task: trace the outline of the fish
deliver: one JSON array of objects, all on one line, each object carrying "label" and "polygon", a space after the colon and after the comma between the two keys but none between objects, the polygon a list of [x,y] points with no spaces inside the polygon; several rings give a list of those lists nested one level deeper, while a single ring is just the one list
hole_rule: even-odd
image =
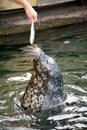
[{"label": "fish", "polygon": [[30,44],[33,44],[34,42],[35,34],[34,23],[31,24],[31,25],[30,38]]},{"label": "fish", "polygon": [[21,103],[21,105],[23,109],[28,111],[29,113],[33,112],[39,112],[44,110],[51,109],[56,107],[60,104],[64,102],[66,99],[66,94],[63,85],[63,80],[62,73],[58,65],[54,59],[46,54],[44,54],[46,53],[39,48],[41,47],[35,46],[28,46],[28,49],[26,51],[28,56],[32,58],[33,65],[34,71],[32,74],[22,98]]}]

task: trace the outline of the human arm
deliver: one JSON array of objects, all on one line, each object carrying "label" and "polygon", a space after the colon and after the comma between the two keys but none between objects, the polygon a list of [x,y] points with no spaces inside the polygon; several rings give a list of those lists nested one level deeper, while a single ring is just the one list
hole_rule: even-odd
[{"label": "human arm", "polygon": [[22,6],[23,6],[24,9],[28,18],[30,22],[30,23],[38,21],[37,20],[37,12],[32,8],[33,7],[29,4],[30,3],[25,0],[9,0]]}]

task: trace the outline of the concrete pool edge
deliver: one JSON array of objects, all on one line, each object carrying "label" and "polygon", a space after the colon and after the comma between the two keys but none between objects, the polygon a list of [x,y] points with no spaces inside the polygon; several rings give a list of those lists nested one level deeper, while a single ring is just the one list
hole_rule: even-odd
[{"label": "concrete pool edge", "polygon": [[[58,27],[65,26],[73,24],[87,21],[87,6],[83,6],[75,4],[69,3],[67,3],[67,4],[47,6],[48,7],[44,7],[34,8],[37,10],[38,14],[38,21],[39,22],[35,23],[35,29],[37,30],[41,30],[54,27]],[[15,34],[28,31],[30,30],[30,25],[25,14],[24,10],[23,9],[19,9],[17,10],[13,10],[6,12],[8,11],[2,12],[0,12],[0,36],[6,35]]]}]

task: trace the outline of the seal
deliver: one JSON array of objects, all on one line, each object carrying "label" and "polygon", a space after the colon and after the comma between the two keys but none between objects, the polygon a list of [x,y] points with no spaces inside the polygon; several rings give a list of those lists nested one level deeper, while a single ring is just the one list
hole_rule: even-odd
[{"label": "seal", "polygon": [[63,85],[63,81],[62,74],[61,70],[60,70],[58,65],[53,58],[45,54],[39,47],[35,46],[31,46],[30,48],[29,46],[27,52],[28,56],[32,57],[33,61],[34,72],[31,77],[28,84],[26,89],[22,98],[21,104],[24,109],[29,111],[31,114],[31,112],[35,112],[44,110],[53,108],[57,106],[66,100],[66,95],[64,91]]}]

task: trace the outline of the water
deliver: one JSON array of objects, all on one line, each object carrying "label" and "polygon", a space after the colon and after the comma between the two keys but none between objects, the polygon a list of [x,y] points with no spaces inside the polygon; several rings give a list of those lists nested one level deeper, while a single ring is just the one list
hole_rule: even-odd
[{"label": "water", "polygon": [[[16,45],[12,46],[8,45],[9,46],[0,46],[0,130],[86,130],[87,128],[87,24],[80,24],[80,25],[65,27],[61,29],[56,28],[44,31],[39,32],[36,32],[36,41],[47,54],[55,58],[55,59],[58,63],[63,73],[64,85],[67,95],[66,105],[62,108],[62,112],[61,109],[57,110],[56,109],[54,113],[48,113],[48,115],[42,114],[39,113],[38,116],[33,115],[31,114],[29,115],[21,110],[20,105],[20,101],[23,93],[28,82],[29,72],[30,74],[33,70],[31,59],[27,59],[25,55],[23,54],[22,50],[26,50],[24,49],[27,48],[28,41],[27,40],[27,44]],[[28,36],[28,35],[25,34],[23,39],[19,41],[23,43],[24,38],[26,40]],[[20,39],[19,35],[16,39]],[[12,41],[15,42],[17,41]]]}]

